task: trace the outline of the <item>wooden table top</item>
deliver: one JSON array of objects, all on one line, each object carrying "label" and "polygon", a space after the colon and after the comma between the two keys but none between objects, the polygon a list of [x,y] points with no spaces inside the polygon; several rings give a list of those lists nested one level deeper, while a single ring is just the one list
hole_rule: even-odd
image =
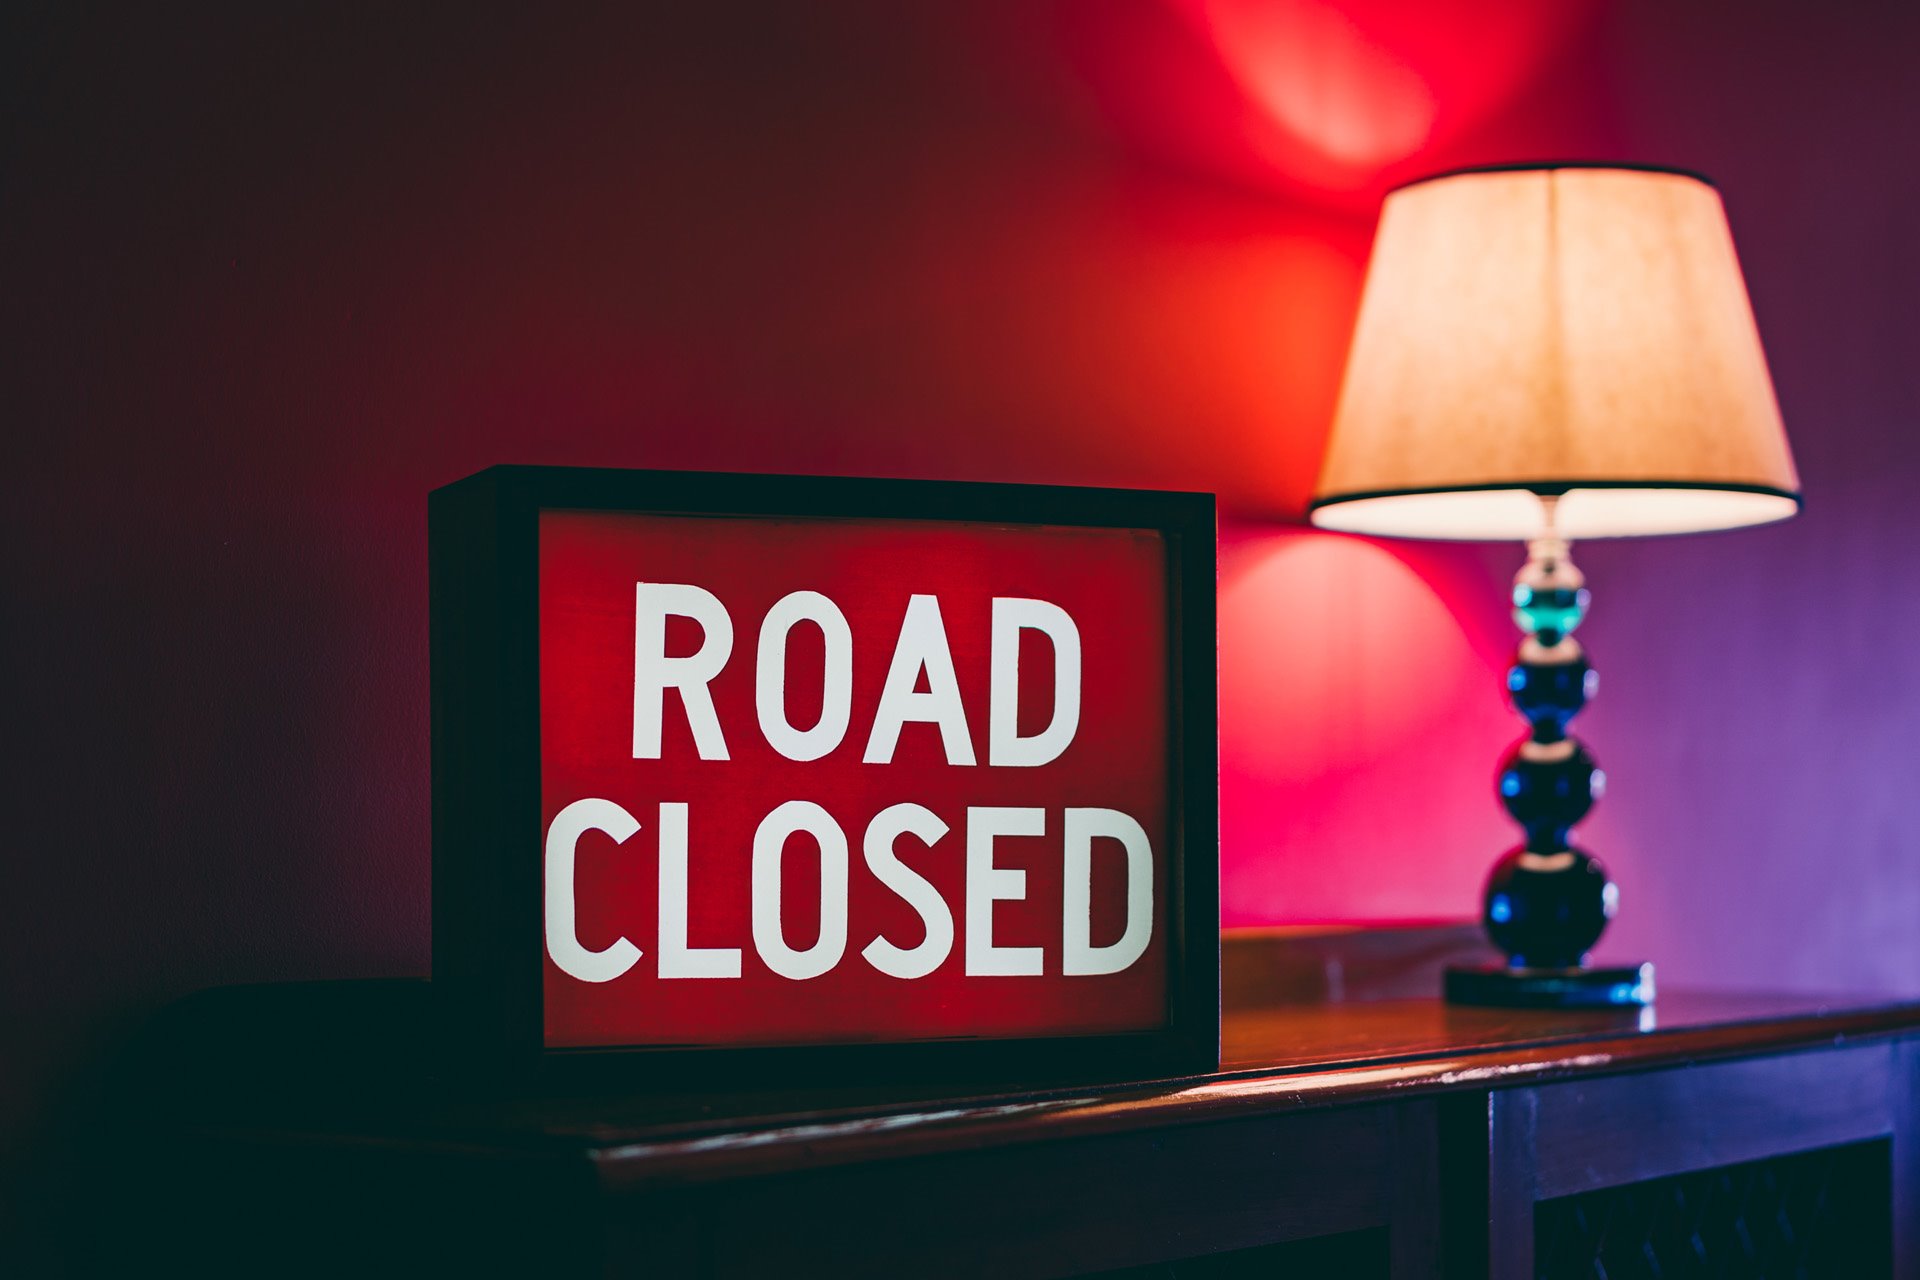
[{"label": "wooden table top", "polygon": [[[1228,1011],[1224,1019],[1222,1066],[1202,1077],[1125,1083],[1070,1081],[968,1089],[847,1087],[503,1099],[462,1094],[408,1061],[425,1024],[426,983],[325,984],[332,1026],[312,1016],[319,987],[255,989],[201,1005],[195,1027],[227,1021],[245,1029],[253,1053],[218,1054],[212,1076],[176,1055],[173,1064],[200,1084],[189,1096],[147,1099],[181,1108],[197,1127],[260,1141],[324,1143],[589,1159],[603,1182],[614,1186],[711,1180],[797,1168],[1206,1121],[1815,1047],[1862,1038],[1920,1032],[1920,1000],[1663,992],[1652,1010],[1577,1012],[1467,1008],[1434,999],[1276,1005]],[[273,1055],[302,1064],[304,1084],[276,1082]],[[279,1008],[289,1034],[274,1034],[265,1008]],[[359,1022],[340,1015],[358,1002]]]}]

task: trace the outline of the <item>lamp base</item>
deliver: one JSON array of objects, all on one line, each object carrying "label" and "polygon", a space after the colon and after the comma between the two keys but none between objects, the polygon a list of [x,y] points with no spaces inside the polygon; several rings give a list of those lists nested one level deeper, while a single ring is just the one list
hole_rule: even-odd
[{"label": "lamp base", "polygon": [[1502,965],[1452,966],[1445,971],[1444,996],[1450,1003],[1484,1006],[1541,1008],[1600,1008],[1645,1006],[1654,1002],[1654,968],[1650,962],[1634,966],[1551,968],[1516,968]]}]

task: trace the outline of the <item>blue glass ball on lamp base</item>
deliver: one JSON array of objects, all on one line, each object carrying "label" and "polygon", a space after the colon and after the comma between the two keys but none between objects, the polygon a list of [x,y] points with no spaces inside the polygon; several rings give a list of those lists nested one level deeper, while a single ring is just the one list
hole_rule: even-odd
[{"label": "blue glass ball on lamp base", "polygon": [[1507,685],[1513,706],[1528,721],[1536,741],[1554,741],[1565,736],[1569,723],[1595,694],[1598,685],[1597,675],[1584,653],[1576,648],[1574,655],[1560,662],[1528,660],[1526,654],[1517,655],[1508,672]]},{"label": "blue glass ball on lamp base", "polygon": [[1619,894],[1601,864],[1586,853],[1570,848],[1551,853],[1537,853],[1523,846],[1510,851],[1492,868],[1485,891],[1483,923],[1491,941],[1510,957],[1513,967],[1527,969],[1557,969],[1581,966],[1615,913]]},{"label": "blue glass ball on lamp base", "polygon": [[1528,849],[1551,851],[1564,847],[1567,831],[1587,814],[1604,790],[1605,776],[1582,743],[1564,736],[1548,743],[1531,738],[1519,742],[1503,760],[1498,777],[1498,791],[1509,814],[1526,831]]}]

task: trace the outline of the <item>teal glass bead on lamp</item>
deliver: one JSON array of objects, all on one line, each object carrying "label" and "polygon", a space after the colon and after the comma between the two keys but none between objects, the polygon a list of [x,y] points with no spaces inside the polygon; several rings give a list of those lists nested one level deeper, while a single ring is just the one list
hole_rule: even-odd
[{"label": "teal glass bead on lamp", "polygon": [[1651,964],[1589,968],[1586,956],[1613,917],[1620,895],[1599,860],[1573,843],[1572,830],[1600,796],[1606,776],[1569,725],[1595,692],[1596,673],[1576,635],[1592,600],[1571,548],[1583,538],[1683,533],[1775,522],[1798,511],[1799,485],[1720,197],[1706,180],[1685,172],[1623,165],[1561,164],[1460,170],[1404,186],[1389,195],[1382,211],[1329,447],[1310,512],[1317,527],[1381,536],[1525,542],[1528,557],[1513,581],[1512,612],[1522,636],[1506,683],[1527,730],[1498,767],[1496,792],[1523,836],[1494,866],[1483,894],[1482,923],[1508,963],[1448,971],[1447,998],[1463,1003],[1555,1006],[1648,1004],[1654,995]]}]

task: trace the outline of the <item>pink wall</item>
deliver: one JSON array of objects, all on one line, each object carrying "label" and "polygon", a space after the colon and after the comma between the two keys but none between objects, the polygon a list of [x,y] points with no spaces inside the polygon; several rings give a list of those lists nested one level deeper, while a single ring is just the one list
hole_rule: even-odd
[{"label": "pink wall", "polygon": [[424,972],[429,951],[424,491],[496,460],[1198,487],[1222,493],[1224,916],[1229,923],[1470,915],[1487,861],[1513,837],[1490,794],[1492,763],[1517,732],[1497,685],[1510,640],[1499,602],[1518,551],[1366,544],[1299,529],[1336,387],[1379,193],[1393,180],[1460,162],[1576,156],[1687,164],[1721,180],[1810,498],[1803,519],[1761,532],[1582,549],[1599,601],[1588,635],[1604,686],[1583,727],[1614,788],[1582,832],[1624,884],[1612,953],[1656,958],[1669,982],[1731,986],[1920,985],[1920,864],[1908,715],[1920,702],[1902,639],[1915,633],[1916,302],[1920,20],[1786,4],[1107,0],[933,5],[731,6],[699,16],[469,18],[239,6],[218,20],[149,9],[8,16],[0,193],[8,500],[2,508],[12,877],[0,902],[5,1140],[45,1133],[61,1088],[144,1010],[205,983]]}]

